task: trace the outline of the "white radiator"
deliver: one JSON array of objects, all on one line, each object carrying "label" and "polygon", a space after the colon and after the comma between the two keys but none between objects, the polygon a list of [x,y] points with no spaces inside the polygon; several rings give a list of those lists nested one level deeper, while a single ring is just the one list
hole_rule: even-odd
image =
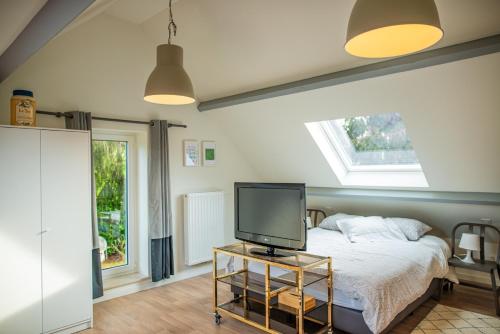
[{"label": "white radiator", "polygon": [[185,261],[187,265],[192,265],[212,260],[212,247],[217,246],[222,246],[224,242],[224,192],[207,192],[205,193],[192,193],[184,195],[184,231],[185,253]]}]

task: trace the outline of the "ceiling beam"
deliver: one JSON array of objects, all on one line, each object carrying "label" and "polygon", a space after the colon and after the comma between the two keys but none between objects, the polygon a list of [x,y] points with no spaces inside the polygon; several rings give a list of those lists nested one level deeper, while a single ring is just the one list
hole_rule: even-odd
[{"label": "ceiling beam", "polygon": [[197,107],[200,112],[246,103],[292,94],[328,87],[361,80],[397,73],[433,66],[494,53],[500,51],[500,34],[476,40],[410,55],[362,66],[283,84],[246,92],[234,95],[201,102]]},{"label": "ceiling beam", "polygon": [[48,0],[46,3],[14,41],[5,51],[0,57],[0,82],[3,82],[14,70],[25,62],[63,29],[67,25],[96,0]]}]

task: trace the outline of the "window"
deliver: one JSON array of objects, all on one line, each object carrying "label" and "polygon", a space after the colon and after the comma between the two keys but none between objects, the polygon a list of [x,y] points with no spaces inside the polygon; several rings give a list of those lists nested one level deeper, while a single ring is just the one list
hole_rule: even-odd
[{"label": "window", "polygon": [[101,267],[104,272],[114,272],[133,271],[135,266],[133,252],[134,241],[133,234],[134,229],[133,222],[133,211],[130,205],[131,189],[132,166],[134,143],[133,137],[117,135],[94,134],[92,143],[96,198],[96,202],[101,258]]},{"label": "window", "polygon": [[372,186],[411,187],[428,187],[427,182],[401,116],[397,113],[382,114],[316,122],[305,124],[307,128],[338,178],[342,185]]}]

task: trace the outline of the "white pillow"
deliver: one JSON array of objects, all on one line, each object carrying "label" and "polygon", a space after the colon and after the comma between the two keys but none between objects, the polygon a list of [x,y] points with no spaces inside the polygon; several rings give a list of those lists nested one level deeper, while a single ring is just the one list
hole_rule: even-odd
[{"label": "white pillow", "polygon": [[337,224],[342,233],[353,243],[368,242],[387,240],[398,240],[407,241],[407,239],[400,229],[391,222],[387,223],[382,217],[376,216],[370,217],[361,217],[337,220]]},{"label": "white pillow", "polygon": [[386,221],[395,224],[404,234],[408,240],[412,241],[416,241],[420,239],[424,234],[432,230],[432,228],[419,220],[407,218],[402,218],[392,217],[390,218],[386,218]]},{"label": "white pillow", "polygon": [[329,216],[322,220],[322,221],[319,225],[319,227],[323,229],[336,231],[340,231],[339,227],[337,225],[337,221],[341,219],[346,219],[360,217],[360,216],[346,214],[344,213],[336,213],[336,214]]}]

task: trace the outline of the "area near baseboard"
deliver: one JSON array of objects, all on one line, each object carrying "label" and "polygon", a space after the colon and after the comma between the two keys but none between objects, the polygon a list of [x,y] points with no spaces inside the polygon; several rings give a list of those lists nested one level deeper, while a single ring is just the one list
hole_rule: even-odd
[{"label": "area near baseboard", "polygon": [[164,280],[157,282],[153,282],[148,279],[143,279],[139,281],[134,283],[116,287],[104,291],[104,295],[99,298],[93,300],[94,304],[130,294],[162,286],[168,284],[187,279],[208,273],[212,271],[212,263],[208,263],[188,269],[183,271],[178,274],[174,275],[169,279]]},{"label": "area near baseboard", "polygon": [[115,276],[111,277],[107,277],[103,278],[103,283],[104,291],[106,291],[118,288],[124,286],[141,282],[141,281],[146,280],[144,281],[150,280],[149,276],[139,273],[130,273],[128,274]]},{"label": "area near baseboard", "polygon": [[415,201],[441,203],[451,203],[468,204],[483,205],[500,206],[500,193],[464,192],[427,191],[399,190],[357,189],[349,188],[307,187],[307,195],[312,196],[338,197],[364,199],[394,200],[395,201]]},{"label": "area near baseboard", "polygon": [[58,329],[47,333],[48,334],[70,334],[79,332],[92,328],[92,319],[90,319],[85,321]]}]

